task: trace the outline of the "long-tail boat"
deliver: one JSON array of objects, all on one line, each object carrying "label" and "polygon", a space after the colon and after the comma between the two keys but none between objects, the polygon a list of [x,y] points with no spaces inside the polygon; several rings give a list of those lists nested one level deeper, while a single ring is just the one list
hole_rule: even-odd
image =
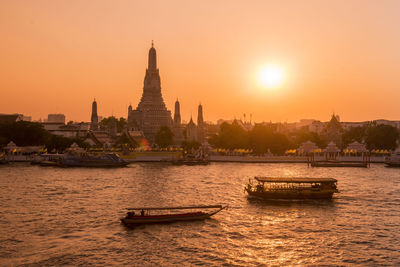
[{"label": "long-tail boat", "polygon": [[255,197],[265,199],[331,199],[334,193],[338,193],[337,184],[337,180],[332,178],[303,178],[297,177],[293,178],[287,177],[254,177],[258,184],[253,184],[251,179],[245,189],[250,197]]},{"label": "long-tail boat", "polygon": [[[127,225],[145,224],[156,223],[163,223],[179,221],[203,220],[208,218],[222,210],[227,208],[227,206],[217,205],[205,205],[201,206],[192,206],[170,207],[149,207],[127,208],[129,210],[124,218],[121,218],[121,222]],[[184,210],[190,210],[189,212],[185,212]],[[211,211],[206,212],[209,208]]]},{"label": "long-tail boat", "polygon": [[329,161],[314,161],[310,163],[311,167],[361,167],[366,168],[369,166],[369,162],[354,162],[336,161],[331,161],[327,160]]}]

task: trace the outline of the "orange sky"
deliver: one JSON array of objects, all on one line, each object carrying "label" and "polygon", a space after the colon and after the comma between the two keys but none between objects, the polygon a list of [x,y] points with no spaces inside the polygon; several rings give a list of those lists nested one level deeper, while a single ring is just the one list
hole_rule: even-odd
[{"label": "orange sky", "polygon": [[[37,119],[46,117],[48,113],[65,113],[67,120],[90,121],[91,101],[96,98],[101,116],[126,116],[129,103],[135,108],[141,97],[148,52],[153,38],[157,51],[163,96],[168,108],[173,112],[174,102],[179,97],[183,120],[190,120],[190,114],[197,117],[197,105],[202,102],[205,120],[230,119],[252,113],[254,121],[296,121],[303,118],[328,120],[333,112],[338,113],[343,121],[373,120],[381,118],[400,120],[400,1],[350,1],[214,1],[100,1],[39,1],[1,0],[0,5],[0,113],[22,113]],[[283,87],[272,91],[261,89],[256,80],[257,70],[267,64],[277,64],[285,70],[286,79]]]}]

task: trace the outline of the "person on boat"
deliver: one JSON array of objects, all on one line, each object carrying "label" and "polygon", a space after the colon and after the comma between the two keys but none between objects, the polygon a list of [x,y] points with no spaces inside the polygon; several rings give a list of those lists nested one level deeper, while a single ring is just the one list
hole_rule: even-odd
[{"label": "person on boat", "polygon": [[133,217],[135,216],[135,212],[133,211],[131,212],[127,212],[127,216],[128,218]]},{"label": "person on boat", "polygon": [[263,186],[260,184],[259,183],[256,187],[256,191],[258,192],[262,192],[263,190]]},{"label": "person on boat", "polygon": [[143,209],[141,211],[141,216],[144,216],[145,213]]}]

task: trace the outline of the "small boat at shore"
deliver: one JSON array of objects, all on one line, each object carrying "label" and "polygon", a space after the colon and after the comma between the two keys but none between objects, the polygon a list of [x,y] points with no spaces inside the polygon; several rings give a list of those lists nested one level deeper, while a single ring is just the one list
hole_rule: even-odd
[{"label": "small boat at shore", "polygon": [[289,199],[331,199],[334,193],[338,193],[337,184],[337,180],[332,178],[302,178],[298,177],[294,178],[286,177],[255,177],[254,180],[258,183],[254,185],[250,179],[245,189],[249,197],[253,197],[270,200]]},{"label": "small boat at shore", "polygon": [[128,165],[129,163],[124,160],[114,153],[96,154],[92,154],[85,152],[67,152],[61,159],[58,166],[65,167],[119,167],[123,167]]},{"label": "small boat at shore", "polygon": [[385,163],[386,167],[400,167],[400,152],[398,153],[396,153],[392,154],[385,159]]},{"label": "small boat at shore", "polygon": [[[126,225],[150,224],[157,223],[164,223],[180,221],[184,221],[203,220],[208,218],[214,215],[222,210],[227,208],[227,206],[217,205],[210,205],[206,206],[194,206],[172,207],[150,207],[128,208],[129,210],[124,218],[121,218],[121,222]],[[190,210],[189,212],[185,212],[184,210]],[[210,210],[212,211],[205,211]]]},{"label": "small boat at shore", "polygon": [[197,165],[208,165],[209,163],[209,161],[205,159],[188,160],[186,159],[179,159],[171,162],[173,163],[171,164],[178,165],[192,165],[190,166]]},{"label": "small boat at shore", "polygon": [[172,161],[172,164],[177,165],[208,165],[209,163],[208,157],[206,157],[202,154],[198,155],[192,154],[188,154],[183,157],[183,158]]},{"label": "small boat at shore", "polygon": [[309,164],[313,167],[361,167],[366,168],[370,165],[369,164],[368,162],[355,162],[337,161],[314,161]]}]

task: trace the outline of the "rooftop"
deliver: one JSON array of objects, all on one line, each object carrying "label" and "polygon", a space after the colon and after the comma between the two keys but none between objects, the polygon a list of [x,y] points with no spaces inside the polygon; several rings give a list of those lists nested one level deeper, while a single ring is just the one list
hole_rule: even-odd
[{"label": "rooftop", "polygon": [[260,182],[265,182],[284,183],[332,183],[337,182],[337,180],[332,178],[320,178],[300,177],[257,177],[256,175],[255,179]]}]

